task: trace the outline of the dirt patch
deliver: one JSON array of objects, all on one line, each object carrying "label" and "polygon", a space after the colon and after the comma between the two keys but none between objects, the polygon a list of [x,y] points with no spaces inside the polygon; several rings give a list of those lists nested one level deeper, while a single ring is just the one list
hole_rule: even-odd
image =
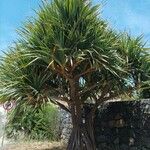
[{"label": "dirt patch", "polygon": [[53,143],[47,142],[20,142],[20,143],[8,145],[4,148],[2,149],[5,150],[66,150],[66,147],[64,146],[65,145],[59,142],[51,142]]}]

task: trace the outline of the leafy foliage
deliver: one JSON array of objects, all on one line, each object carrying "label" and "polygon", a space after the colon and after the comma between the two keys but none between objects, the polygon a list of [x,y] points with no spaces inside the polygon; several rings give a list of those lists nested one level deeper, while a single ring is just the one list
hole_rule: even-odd
[{"label": "leafy foliage", "polygon": [[19,103],[14,110],[11,111],[9,115],[9,121],[6,128],[6,132],[8,137],[11,138],[20,138],[20,136],[24,135],[24,138],[38,140],[55,140],[55,141],[59,139],[59,118],[58,109],[52,105],[51,104],[43,105],[42,106],[38,108],[34,108],[34,107],[26,103],[22,104]]},{"label": "leafy foliage", "polygon": [[149,85],[150,77],[150,56],[149,49],[147,48],[145,48],[145,44],[142,41],[142,36],[140,36],[136,38],[130,36],[126,33],[121,35],[121,49],[123,49],[122,53],[126,60],[128,69],[130,74],[128,82],[131,81],[132,81],[132,85],[137,94],[140,98],[149,98],[150,96],[150,83]]},{"label": "leafy foliage", "polygon": [[[84,103],[88,99],[95,99],[96,94],[105,95],[110,91],[118,96],[121,89],[125,89],[125,81],[124,79],[128,77],[124,59],[120,53],[123,49],[120,45],[120,40],[119,35],[110,29],[108,27],[107,23],[99,18],[98,6],[90,6],[92,5],[81,0],[64,1],[56,0],[49,4],[45,3],[38,13],[38,17],[34,20],[25,25],[25,26],[20,32],[21,38],[15,48],[8,53],[2,62],[1,69],[1,99],[5,100],[6,99],[25,99],[29,100],[33,103],[39,100],[44,102],[48,96],[51,100],[53,96],[56,96],[70,97],[68,88],[70,83],[68,81],[72,78],[76,78],[77,82],[82,78],[86,83],[80,87],[81,98]],[[103,94],[104,88],[106,92]]]},{"label": "leafy foliage", "polygon": [[[92,6],[91,1],[81,0],[54,0],[49,3],[45,2],[37,13],[37,17],[25,24],[23,28],[20,31],[20,39],[16,42],[16,46],[2,58],[2,61],[0,67],[0,99],[4,101],[13,99],[17,101],[27,101],[33,106],[37,107],[50,100],[53,103],[70,112],[73,119],[74,129],[68,149],[83,149],[82,147],[92,150],[95,148],[92,131],[93,115],[97,107],[105,101],[119,98],[125,95],[133,97],[135,90],[138,94],[144,89],[149,89],[149,83],[150,79],[149,72],[149,62],[150,54],[145,50],[141,37],[134,38],[125,33],[120,33],[120,34],[109,28],[108,23],[100,18],[99,6]],[[82,111],[86,103],[92,103],[94,106],[88,114],[84,114],[86,123],[83,125]],[[131,84],[127,83],[131,80]],[[82,126],[86,129],[82,129],[81,124]]]}]

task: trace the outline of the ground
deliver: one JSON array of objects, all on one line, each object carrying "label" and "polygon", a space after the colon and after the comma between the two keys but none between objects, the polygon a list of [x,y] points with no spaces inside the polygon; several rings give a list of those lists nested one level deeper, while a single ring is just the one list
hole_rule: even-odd
[{"label": "ground", "polygon": [[59,142],[51,142],[53,143],[47,142],[36,142],[30,141],[32,142],[21,142],[16,144],[12,144],[5,146],[6,147],[1,150],[64,150],[66,149],[64,145],[65,144],[63,144]]}]

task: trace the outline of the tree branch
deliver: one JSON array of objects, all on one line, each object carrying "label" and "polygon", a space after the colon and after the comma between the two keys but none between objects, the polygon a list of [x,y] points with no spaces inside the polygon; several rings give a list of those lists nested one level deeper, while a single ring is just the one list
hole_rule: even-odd
[{"label": "tree branch", "polygon": [[70,72],[73,72],[78,65],[81,65],[79,64],[83,61],[79,61],[74,64],[73,65]]},{"label": "tree branch", "polygon": [[53,104],[57,105],[64,110],[70,113],[71,113],[70,109],[66,107],[66,106],[59,102],[55,100],[50,99],[50,100]]},{"label": "tree branch", "polygon": [[77,79],[84,75],[85,75],[92,72],[96,70],[96,68],[90,68],[88,69],[84,72],[75,76],[75,79]]},{"label": "tree branch", "polygon": [[63,101],[69,103],[70,103],[69,99],[67,97],[55,96],[51,96],[50,98],[55,100],[56,101]]},{"label": "tree branch", "polygon": [[81,96],[86,93],[90,91],[95,89],[98,85],[99,84],[95,84],[82,91],[80,91],[79,96]]}]

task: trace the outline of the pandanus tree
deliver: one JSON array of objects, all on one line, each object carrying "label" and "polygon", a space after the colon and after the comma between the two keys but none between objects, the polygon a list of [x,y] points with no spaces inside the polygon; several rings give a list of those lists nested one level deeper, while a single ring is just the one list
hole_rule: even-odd
[{"label": "pandanus tree", "polygon": [[134,86],[134,90],[139,98],[149,98],[150,96],[150,55],[149,48],[145,48],[145,44],[147,43],[143,43],[143,36],[135,37],[137,38],[129,36],[129,34],[125,33],[121,35],[121,48],[123,51],[121,52],[125,59],[127,64],[128,64],[128,71],[130,75],[130,80],[132,83],[133,88]]},{"label": "pandanus tree", "polygon": [[[90,1],[80,0],[54,0],[50,3],[44,3],[39,12],[37,12],[37,17],[24,25],[20,32],[21,37],[17,43],[16,47],[3,58],[0,67],[1,71],[0,75],[1,81],[0,95],[2,100],[14,99],[17,101],[27,101],[33,105],[39,105],[44,102],[49,100],[67,111],[71,113],[73,129],[69,140],[67,150],[95,150],[96,148],[94,137],[94,133],[93,124],[95,112],[99,105],[106,101],[121,97],[122,95],[127,94],[131,95],[138,85],[138,88],[141,80],[134,80],[135,75],[133,69],[143,73],[142,66],[146,56],[143,50],[143,46],[138,39],[131,38],[117,33],[108,27],[107,23],[100,18],[98,6],[93,6]],[[89,111],[85,111],[85,106],[89,104],[93,105]],[[130,79],[137,84],[132,85],[127,84]],[[140,52],[139,56],[140,60],[137,60],[135,55],[136,53]],[[140,61],[140,65],[136,66],[137,61]],[[131,59],[133,54],[135,59]]]}]

